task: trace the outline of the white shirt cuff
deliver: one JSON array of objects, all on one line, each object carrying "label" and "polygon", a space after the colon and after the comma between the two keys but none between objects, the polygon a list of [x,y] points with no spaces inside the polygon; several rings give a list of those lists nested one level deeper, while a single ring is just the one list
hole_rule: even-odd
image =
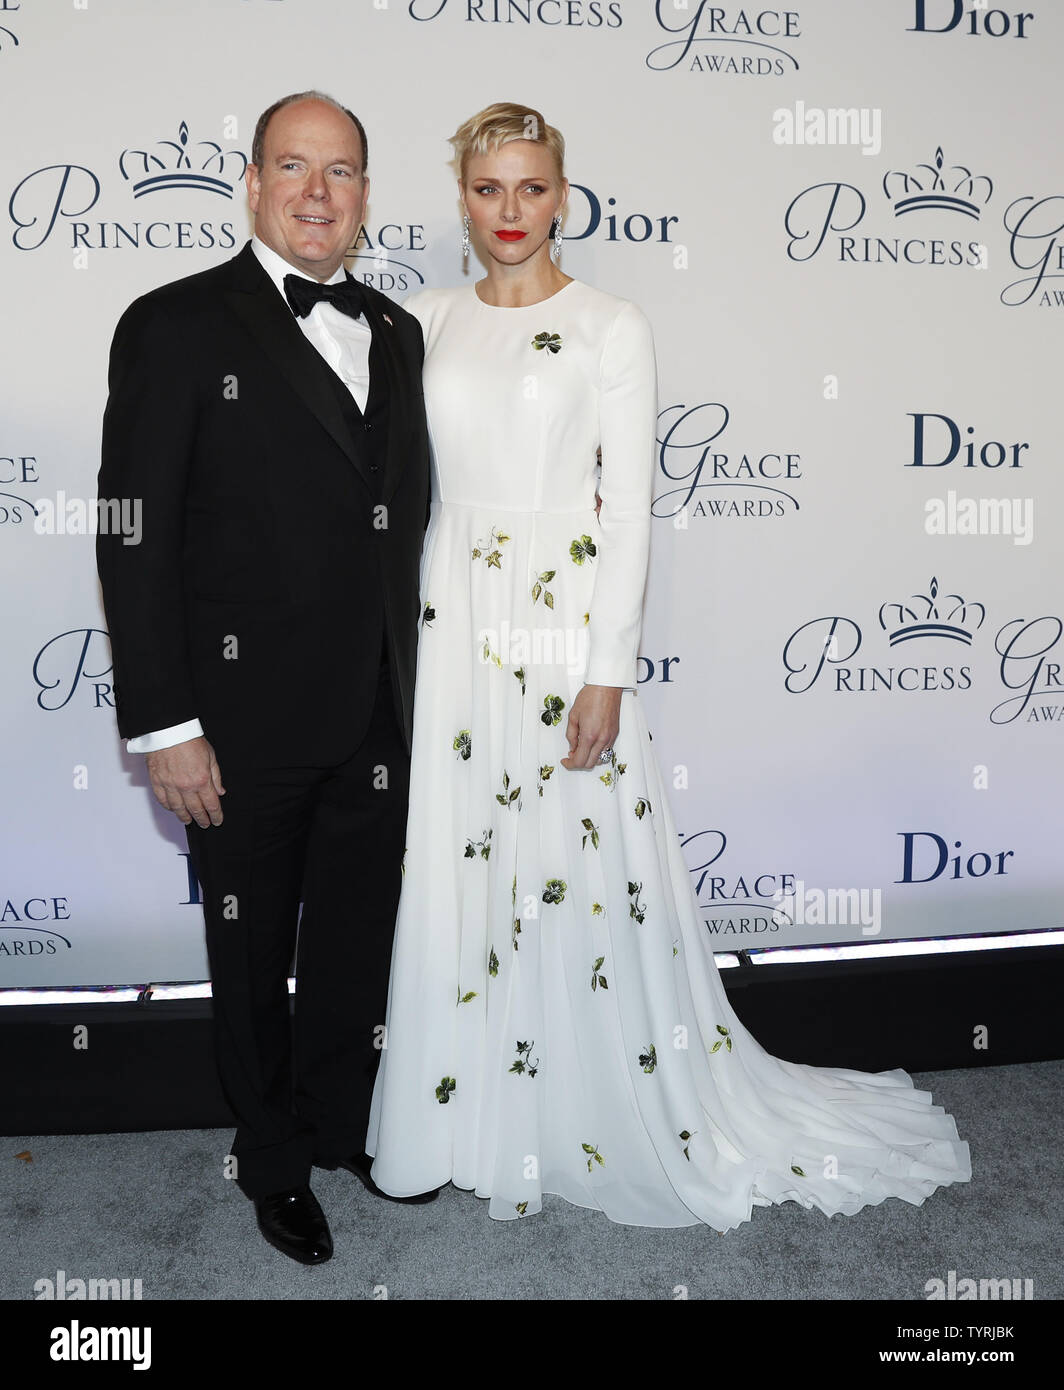
[{"label": "white shirt cuff", "polygon": [[203,727],[197,718],[178,725],[152,732],[127,740],[127,751],[134,753],[144,753],[160,750],[203,735]]}]

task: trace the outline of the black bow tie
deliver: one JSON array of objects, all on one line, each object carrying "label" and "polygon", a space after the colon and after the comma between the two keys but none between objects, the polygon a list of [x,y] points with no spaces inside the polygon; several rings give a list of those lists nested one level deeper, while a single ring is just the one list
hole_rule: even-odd
[{"label": "black bow tie", "polygon": [[339,310],[357,319],[365,308],[365,298],[362,285],[351,277],[342,282],[323,284],[295,274],[286,274],[283,280],[286,298],[293,312],[297,317],[307,316],[318,302],[323,300],[332,304]]}]

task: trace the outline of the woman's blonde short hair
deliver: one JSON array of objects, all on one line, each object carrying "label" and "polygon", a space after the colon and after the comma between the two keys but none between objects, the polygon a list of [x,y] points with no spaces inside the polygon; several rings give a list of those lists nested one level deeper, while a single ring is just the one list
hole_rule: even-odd
[{"label": "woman's blonde short hair", "polygon": [[502,144],[515,140],[527,140],[545,145],[554,161],[559,179],[564,178],[564,139],[558,130],[546,124],[541,114],[532,108],[512,103],[495,103],[466,120],[450,139],[455,151],[455,158],[460,178],[464,182],[470,157],[496,151]]}]

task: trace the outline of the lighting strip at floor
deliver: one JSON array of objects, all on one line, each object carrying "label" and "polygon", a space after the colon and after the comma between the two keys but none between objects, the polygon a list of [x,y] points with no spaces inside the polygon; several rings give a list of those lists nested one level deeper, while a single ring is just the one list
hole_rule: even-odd
[{"label": "lighting strip at floor", "polygon": [[[1064,944],[1064,929],[1050,929],[1020,933],[823,946],[753,949],[739,953],[715,952],[716,965],[722,969],[735,968],[747,963],[760,967],[782,964],[801,964],[952,954]],[[139,1003],[211,998],[211,984],[207,982],[152,983],[142,986],[79,986],[0,989],[0,1006]],[[289,994],[295,994],[295,978],[288,978]]]}]

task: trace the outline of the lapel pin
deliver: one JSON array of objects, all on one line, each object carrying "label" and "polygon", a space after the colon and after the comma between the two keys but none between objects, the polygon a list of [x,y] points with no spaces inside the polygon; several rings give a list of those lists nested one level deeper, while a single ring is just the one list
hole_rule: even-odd
[{"label": "lapel pin", "polygon": [[393,326],[391,319],[386,313],[381,315],[383,319],[389,326]]}]

